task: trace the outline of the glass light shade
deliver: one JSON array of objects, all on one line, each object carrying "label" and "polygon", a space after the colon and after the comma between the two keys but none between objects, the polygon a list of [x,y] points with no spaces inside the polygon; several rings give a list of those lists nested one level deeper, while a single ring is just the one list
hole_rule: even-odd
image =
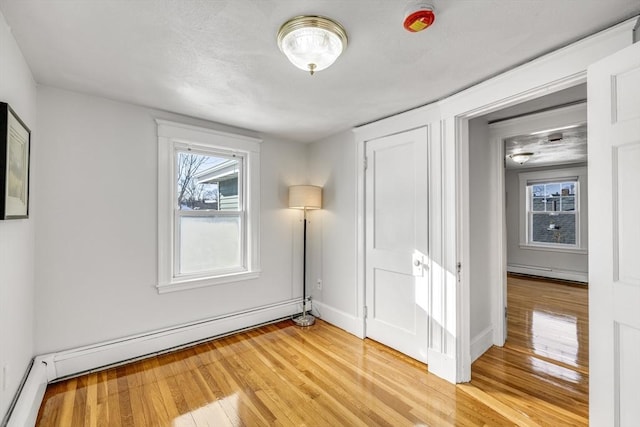
[{"label": "glass light shade", "polygon": [[524,164],[526,162],[532,157],[534,153],[530,152],[524,152],[520,153],[515,153],[509,156],[512,160],[520,164]]},{"label": "glass light shade", "polygon": [[312,74],[317,71],[324,70],[334,63],[347,46],[347,36],[343,26],[327,18],[315,16],[300,16],[292,19],[283,24],[278,34],[278,43],[279,47],[293,65]]},{"label": "glass light shade", "polygon": [[309,185],[298,185],[289,187],[289,208],[300,209],[320,209],[322,206],[322,188],[317,186]]}]

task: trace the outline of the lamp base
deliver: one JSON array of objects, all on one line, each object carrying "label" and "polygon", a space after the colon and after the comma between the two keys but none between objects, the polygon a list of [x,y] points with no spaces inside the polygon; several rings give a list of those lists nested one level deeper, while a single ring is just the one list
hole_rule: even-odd
[{"label": "lamp base", "polygon": [[304,314],[292,319],[294,323],[298,326],[303,327],[307,327],[313,325],[315,322],[315,317],[312,315],[306,313]]}]

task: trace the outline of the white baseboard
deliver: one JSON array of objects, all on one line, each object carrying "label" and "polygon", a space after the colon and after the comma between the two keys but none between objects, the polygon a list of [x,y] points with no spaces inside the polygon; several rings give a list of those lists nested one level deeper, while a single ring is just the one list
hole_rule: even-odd
[{"label": "white baseboard", "polygon": [[477,335],[471,339],[470,354],[471,364],[479,357],[487,351],[493,344],[493,327],[489,326],[482,331]]},{"label": "white baseboard", "polygon": [[312,302],[312,313],[321,319],[350,333],[362,339],[365,338],[364,323],[363,319],[359,318],[358,317],[344,312],[318,301],[314,300]]},{"label": "white baseboard", "polygon": [[208,319],[100,343],[36,357],[25,382],[17,397],[16,402],[7,421],[7,427],[18,427],[33,426],[48,383],[57,379],[95,370],[155,354],[191,345],[201,341],[223,336],[234,332],[295,315],[302,311],[301,300],[297,299],[223,316]]},{"label": "white baseboard", "polygon": [[6,427],[30,427],[35,425],[40,405],[44,396],[48,382],[47,365],[43,357],[36,357],[30,366],[26,378],[19,391],[14,405],[9,412]]},{"label": "white baseboard", "polygon": [[531,275],[545,277],[554,279],[565,280],[588,283],[588,273],[584,272],[547,268],[534,266],[516,265],[511,264],[507,266],[507,272]]},{"label": "white baseboard", "polygon": [[293,300],[263,307],[168,328],[60,352],[50,355],[54,364],[54,379],[70,376],[112,365],[153,354],[188,345],[287,317],[301,312],[301,305],[299,300]]},{"label": "white baseboard", "polygon": [[433,374],[453,384],[459,382],[457,376],[457,366],[456,359],[441,352],[429,349],[427,357],[428,359],[428,371]]}]

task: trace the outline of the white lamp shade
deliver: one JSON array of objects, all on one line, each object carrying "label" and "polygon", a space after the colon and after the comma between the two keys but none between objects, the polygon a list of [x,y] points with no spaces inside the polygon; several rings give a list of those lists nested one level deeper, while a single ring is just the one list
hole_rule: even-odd
[{"label": "white lamp shade", "polygon": [[300,209],[320,209],[322,206],[322,188],[318,186],[308,185],[298,185],[289,187],[289,208]]}]

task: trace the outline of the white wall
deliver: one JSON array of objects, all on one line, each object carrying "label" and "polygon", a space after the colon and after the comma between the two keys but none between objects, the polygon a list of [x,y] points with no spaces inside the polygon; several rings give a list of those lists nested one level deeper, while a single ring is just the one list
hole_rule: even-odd
[{"label": "white wall", "polygon": [[495,267],[498,261],[497,239],[501,239],[501,229],[497,228],[496,219],[499,213],[495,195],[496,158],[497,153],[489,137],[489,128],[485,119],[480,118],[469,121],[469,197],[470,255],[469,266],[470,288],[470,336],[472,344],[479,339],[484,332],[491,339],[492,293],[495,282],[499,278],[495,277]]},{"label": "white wall", "polygon": [[[6,382],[6,388],[0,387],[0,419],[3,418],[34,353],[34,222],[37,191],[31,185],[30,204],[30,219],[0,221],[0,383]],[[29,68],[2,14],[0,12],[0,101],[7,102],[31,130],[31,154],[36,153],[39,149],[39,140],[36,128],[36,86]],[[32,159],[31,165],[34,169],[40,166]],[[2,378],[4,368],[6,368],[6,378]]]},{"label": "white wall", "polygon": [[[356,146],[352,132],[348,131],[308,145],[309,183],[323,186],[323,210],[311,212],[308,264],[308,286],[314,300],[349,316],[357,316],[356,243]],[[322,290],[317,289],[317,279],[322,279]]]},{"label": "white wall", "polygon": [[[585,164],[571,165],[540,168],[528,168],[520,170],[511,169],[506,171],[505,176],[507,237],[507,262],[509,271],[521,271],[514,266],[529,266],[535,268],[529,273],[547,277],[565,278],[567,274],[576,276],[574,280],[582,276],[586,282],[588,275],[588,253],[569,253],[539,249],[524,249],[520,247],[519,228],[520,221],[519,180],[519,172],[526,172],[560,170],[580,166],[584,168]],[[582,240],[587,243],[588,205],[586,176],[581,176],[580,209]],[[552,270],[550,271],[536,269],[536,267]]]},{"label": "white wall", "polygon": [[37,219],[36,280],[36,352],[40,354],[71,348],[181,324],[288,300],[301,295],[301,259],[293,243],[299,238],[298,212],[287,209],[287,186],[301,182],[306,175],[306,146],[265,139],[261,154],[261,277],[257,279],[159,295],[156,290],[157,272],[157,141],[155,117],[231,131],[228,127],[188,119],[160,111],[39,85],[38,92],[39,133],[42,145],[36,154],[39,166],[34,174],[34,184],[40,196],[41,214]]}]

